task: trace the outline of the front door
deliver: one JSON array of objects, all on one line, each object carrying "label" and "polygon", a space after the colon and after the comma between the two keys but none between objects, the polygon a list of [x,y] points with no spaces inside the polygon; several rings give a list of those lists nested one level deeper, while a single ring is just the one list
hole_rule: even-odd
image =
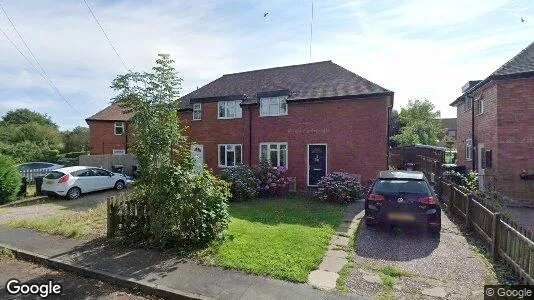
[{"label": "front door", "polygon": [[192,146],[192,156],[194,164],[195,171],[198,172],[202,172],[204,163],[203,149],[203,145],[199,145],[197,144]]},{"label": "front door", "polygon": [[484,192],[484,186],[485,186],[484,182],[485,168],[485,147],[483,143],[479,143],[477,148],[478,150],[477,160],[478,170],[478,175],[479,189]]},{"label": "front door", "polygon": [[316,186],[321,178],[325,176],[327,172],[327,144],[308,144],[308,186]]}]

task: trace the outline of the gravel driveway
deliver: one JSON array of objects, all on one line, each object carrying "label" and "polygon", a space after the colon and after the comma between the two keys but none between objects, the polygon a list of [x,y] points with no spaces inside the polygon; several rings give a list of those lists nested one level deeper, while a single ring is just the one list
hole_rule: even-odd
[{"label": "gravel driveway", "polygon": [[385,290],[382,279],[384,267],[393,266],[400,270],[407,271],[404,275],[396,277],[395,283],[390,291],[390,296],[396,299],[436,299],[440,298],[455,299],[483,299],[483,286],[495,281],[493,273],[485,263],[470,247],[464,236],[462,236],[458,227],[450,221],[446,215],[442,213],[442,230],[440,238],[432,237],[425,232],[407,229],[399,229],[391,230],[380,228],[371,228],[363,227],[357,241],[357,248],[353,258],[355,266],[347,280],[346,285],[349,290],[374,298],[379,296]]},{"label": "gravel driveway", "polygon": [[42,204],[14,207],[6,207],[1,209],[0,214],[0,223],[15,218],[43,218],[52,216],[71,212],[88,210],[97,206],[101,203],[105,203],[107,198],[111,196],[117,196],[127,191],[106,190],[108,191],[95,192],[87,194],[84,194],[79,198],[75,200],[68,200],[64,198],[58,198],[51,202]]}]

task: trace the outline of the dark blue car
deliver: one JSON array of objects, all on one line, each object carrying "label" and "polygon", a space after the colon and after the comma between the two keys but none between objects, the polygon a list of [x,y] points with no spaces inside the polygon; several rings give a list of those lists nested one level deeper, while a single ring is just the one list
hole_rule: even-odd
[{"label": "dark blue car", "polygon": [[428,181],[422,172],[414,171],[381,171],[368,194],[365,203],[365,223],[370,226],[379,224],[396,225],[413,225],[418,227],[422,227],[434,235],[439,235],[441,228],[441,210],[436,196]]}]

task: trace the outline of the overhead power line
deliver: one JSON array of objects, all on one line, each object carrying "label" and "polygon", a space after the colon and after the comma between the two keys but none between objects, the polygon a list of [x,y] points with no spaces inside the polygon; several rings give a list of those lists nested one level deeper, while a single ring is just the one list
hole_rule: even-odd
[{"label": "overhead power line", "polygon": [[8,36],[6,32],[0,28],[0,31],[6,38],[15,48],[28,63],[50,86],[55,93],[66,103],[67,103],[70,108],[81,116],[81,114],[62,94],[57,87],[49,77],[44,69],[37,59],[20,33],[17,29],[14,23],[9,16],[7,12],[0,3],[0,8],[3,12],[11,24],[18,36],[21,40],[25,46],[29,53],[35,61],[39,68],[28,58],[12,39]]},{"label": "overhead power line", "polygon": [[120,61],[121,63],[128,72],[131,72],[130,68],[128,67],[123,59],[120,55],[118,51],[113,44],[111,40],[106,32],[98,19],[86,0],[83,0],[93,18],[101,30],[108,42],[111,47]]}]

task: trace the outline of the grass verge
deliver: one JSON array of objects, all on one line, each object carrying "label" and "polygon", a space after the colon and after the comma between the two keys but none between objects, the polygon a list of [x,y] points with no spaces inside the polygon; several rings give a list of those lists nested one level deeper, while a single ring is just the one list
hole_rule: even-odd
[{"label": "grass verge", "polygon": [[5,259],[9,259],[14,257],[14,253],[10,249],[2,247],[0,247],[0,260]]},{"label": "grass verge", "polygon": [[89,234],[96,234],[103,233],[106,228],[106,207],[104,203],[95,208],[80,212],[68,213],[56,216],[39,219],[26,219],[28,218],[15,219],[4,222],[2,225],[14,228],[26,228],[41,232],[63,236],[71,238],[76,238],[85,236]]},{"label": "grass verge", "polygon": [[277,199],[259,199],[246,202],[230,204],[230,214],[232,218],[227,234],[226,240],[214,244],[197,255],[205,262],[215,264],[223,267],[243,270],[252,274],[273,276],[280,279],[298,282],[306,282],[309,273],[319,265],[327,249],[331,237],[340,223],[342,218],[345,206],[328,204],[301,197]]}]

